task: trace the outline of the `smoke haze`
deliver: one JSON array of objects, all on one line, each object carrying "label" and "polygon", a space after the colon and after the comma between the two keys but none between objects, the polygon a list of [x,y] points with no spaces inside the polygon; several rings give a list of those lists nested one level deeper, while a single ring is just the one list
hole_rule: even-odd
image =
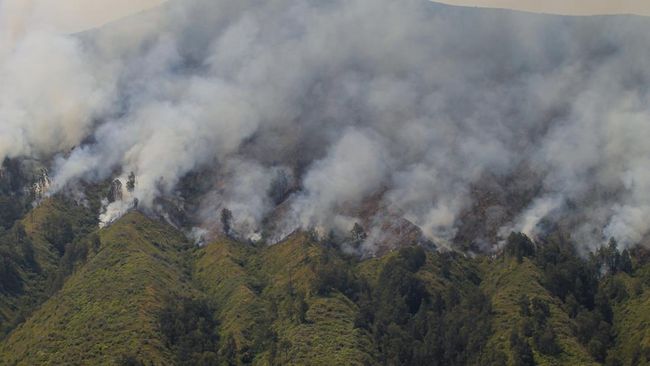
[{"label": "smoke haze", "polygon": [[[52,192],[73,188],[79,182],[118,178],[125,183],[130,172],[137,176],[134,191],[105,206],[101,222],[108,223],[133,206],[132,199],[144,210],[163,211],[169,201],[191,213],[193,225],[216,231],[222,207],[233,211],[233,228],[240,236],[279,238],[297,228],[348,232],[355,222],[368,221],[363,212],[370,202],[417,225],[426,237],[443,246],[454,242],[468,221],[468,211],[476,208],[489,213],[488,225],[495,231],[521,230],[534,236],[546,220],[569,227],[582,248],[593,248],[613,236],[626,246],[647,242],[650,211],[650,112],[648,108],[649,21],[640,17],[567,18],[448,7],[423,1],[356,0],[346,1],[277,0],[268,2],[194,0],[168,3],[148,13],[92,31],[68,36],[28,30],[0,53],[0,158],[28,156],[51,160]],[[496,246],[499,239],[479,229],[470,239],[478,246]],[[502,199],[484,206],[476,187]],[[196,191],[194,200],[186,194],[188,184]],[[520,197],[516,203],[506,204],[507,197]],[[534,184],[535,191],[522,193]]]}]

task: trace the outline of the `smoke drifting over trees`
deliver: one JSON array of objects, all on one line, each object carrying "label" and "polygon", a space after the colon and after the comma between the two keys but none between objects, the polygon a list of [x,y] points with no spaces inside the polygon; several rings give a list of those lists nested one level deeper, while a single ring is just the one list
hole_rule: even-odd
[{"label": "smoke drifting over trees", "polygon": [[[145,210],[161,210],[160,200],[184,199],[181,188],[193,174],[200,174],[199,199],[185,201],[197,226],[219,225],[222,208],[232,211],[231,230],[246,237],[270,230],[269,237],[277,237],[302,227],[349,232],[371,199],[389,215],[402,216],[421,228],[425,236],[442,244],[454,241],[467,210],[477,205],[475,187],[487,187],[494,196],[519,196],[519,181],[531,180],[539,189],[522,197],[517,212],[503,202],[490,203],[491,223],[496,231],[522,230],[534,236],[542,222],[561,223],[573,230],[576,241],[585,248],[595,248],[614,236],[623,247],[643,243],[650,230],[650,143],[650,112],[648,104],[650,21],[639,17],[570,18],[455,8],[419,1],[360,0],[342,1],[277,0],[269,2],[192,0],[172,2],[150,12],[95,30],[66,37],[28,30],[0,51],[0,158],[28,156],[51,160],[52,192],[74,188],[78,182],[120,178],[125,185],[132,171],[138,181],[127,195]],[[108,204],[102,221],[109,221],[134,205],[120,200]],[[497,238],[471,238],[495,244]]]}]

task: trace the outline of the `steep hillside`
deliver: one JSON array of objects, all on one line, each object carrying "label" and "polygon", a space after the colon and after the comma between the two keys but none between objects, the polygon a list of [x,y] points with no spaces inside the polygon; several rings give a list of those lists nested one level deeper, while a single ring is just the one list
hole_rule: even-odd
[{"label": "steep hillside", "polygon": [[157,314],[167,296],[177,298],[191,291],[188,284],[189,277],[181,254],[188,248],[183,237],[169,227],[152,221],[135,211],[125,216],[111,227],[100,232],[100,245],[88,262],[70,277],[60,291],[53,296],[24,323],[15,330],[4,342],[0,354],[5,363],[22,365],[53,364],[85,365],[92,364],[116,364],[122,355],[129,355],[150,361],[157,365],[172,364],[173,357],[164,345],[158,330]]},{"label": "steep hillside", "polygon": [[[202,248],[195,253],[195,261],[194,275],[199,285],[207,295],[217,306],[218,318],[221,324],[220,333],[225,335],[225,339],[220,348],[231,358],[241,358],[250,363],[256,350],[259,351],[260,346],[255,344],[266,342],[264,331],[259,335],[254,333],[268,327],[269,312],[266,302],[259,297],[260,282],[244,266],[249,257],[255,253],[255,248],[237,243],[227,239],[221,239]],[[226,348],[233,348],[226,353]]]},{"label": "steep hillside", "polygon": [[[266,248],[239,243],[223,238],[205,246],[195,253],[196,261],[194,272],[198,283],[217,305],[221,343],[219,353],[233,364],[287,364],[304,365],[421,363],[429,356],[427,341],[437,343],[430,351],[443,350],[448,355],[441,355],[440,365],[452,360],[466,360],[470,356],[475,363],[490,359],[489,352],[482,352],[480,347],[489,328],[487,318],[489,307],[477,286],[481,275],[476,261],[458,255],[428,253],[421,249],[407,248],[380,258],[363,261],[348,257],[326,243],[314,241],[307,233],[295,233],[281,243]],[[462,328],[461,333],[453,343],[445,344],[444,335],[455,327]],[[470,346],[474,356],[461,355],[456,349]],[[439,320],[449,326],[442,329],[432,325]],[[416,344],[423,349],[420,354],[411,354]],[[480,331],[478,336],[472,335],[478,322]],[[475,314],[482,319],[472,319]]]},{"label": "steep hillside", "polygon": [[[455,252],[433,251],[411,245],[367,261],[344,253],[334,239],[318,240],[312,233],[296,232],[274,246],[239,242],[224,235],[202,247],[191,246],[178,230],[134,210],[107,228],[89,232],[74,209],[57,200],[44,203],[24,219],[25,235],[34,245],[34,258],[51,265],[37,280],[25,281],[19,297],[3,293],[2,301],[5,317],[25,314],[25,318],[0,344],[0,365],[72,364],[144,365],[375,365],[640,365],[648,363],[649,264],[645,254],[618,250],[615,241],[586,258],[578,255],[571,243],[560,234],[535,243],[522,234],[512,234],[500,255],[471,257]],[[63,217],[79,235],[59,253],[46,223],[51,215]],[[45,303],[20,304],[20,298],[46,299]]]},{"label": "steep hillside", "polygon": [[554,297],[542,284],[542,275],[540,271],[530,259],[526,258],[519,264],[516,259],[505,257],[493,261],[487,260],[482,264],[483,271],[486,275],[482,287],[491,299],[494,313],[492,322],[494,332],[487,347],[501,350],[511,355],[509,360],[510,364],[516,364],[510,351],[511,347],[510,340],[512,332],[521,328],[526,322],[526,314],[522,314],[521,302],[523,295],[530,300],[539,300],[548,305],[550,313],[547,320],[556,335],[559,351],[551,355],[546,355],[534,348],[534,358],[537,365],[593,365],[597,364],[575,337],[574,324],[562,307],[562,301]]},{"label": "steep hillside", "polygon": [[619,295],[623,300],[614,306],[614,328],[616,335],[616,343],[614,350],[624,365],[650,365],[650,289],[648,289],[649,281],[650,277],[647,276],[650,270],[650,265],[646,265],[637,270],[637,276],[633,277],[621,273],[618,277],[625,284],[626,291]]},{"label": "steep hillside", "polygon": [[41,205],[29,211],[23,219],[15,222],[11,228],[5,231],[0,230],[0,250],[3,262],[0,297],[0,336],[4,335],[56,290],[68,272],[61,267],[63,254],[67,245],[71,246],[85,239],[96,226],[95,220],[87,208],[65,199],[57,197],[45,200]]},{"label": "steep hillside", "polygon": [[255,264],[268,279],[268,285],[262,293],[270,299],[277,311],[272,327],[278,338],[278,363],[298,365],[310,363],[316,365],[326,365],[346,363],[352,365],[370,364],[375,362],[371,339],[367,333],[355,327],[355,318],[360,308],[348,296],[340,291],[328,291],[322,281],[329,275],[327,267],[338,269],[343,272],[350,270],[344,259],[331,255],[327,249],[319,245],[304,234],[295,234],[279,244],[266,248]]},{"label": "steep hillside", "polygon": [[221,322],[222,348],[235,347],[238,362],[260,364],[306,364],[325,365],[345,363],[361,365],[371,363],[373,359],[371,341],[366,333],[355,328],[354,321],[359,307],[344,295],[339,293],[324,296],[315,290],[317,268],[325,253],[325,249],[311,240],[305,233],[297,233],[277,245],[264,248],[246,246],[224,239],[208,245],[197,253],[198,259],[196,266],[197,280],[205,287],[209,297],[216,302]]}]

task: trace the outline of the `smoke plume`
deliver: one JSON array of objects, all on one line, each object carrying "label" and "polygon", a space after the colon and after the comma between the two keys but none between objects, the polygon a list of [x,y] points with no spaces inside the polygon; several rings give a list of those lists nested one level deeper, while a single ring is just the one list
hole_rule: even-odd
[{"label": "smoke plume", "polygon": [[[138,179],[131,193],[103,208],[102,222],[108,223],[132,207],[135,198],[140,209],[162,212],[171,201],[191,214],[191,225],[218,231],[221,209],[232,211],[232,229],[243,238],[277,238],[299,228],[346,232],[357,222],[369,222],[366,207],[380,207],[417,225],[424,236],[442,245],[469,236],[476,246],[496,245],[501,238],[485,233],[519,230],[535,236],[544,220],[567,225],[582,248],[594,248],[614,236],[625,246],[647,243],[650,212],[650,112],[647,101],[650,74],[649,19],[629,16],[579,18],[457,8],[417,0],[277,1],[188,0],[168,3],[149,12],[91,31],[65,36],[28,32],[0,55],[0,158],[27,156],[52,158],[52,193],[86,180],[92,182],[118,178],[124,183],[131,171]],[[473,214],[484,211],[489,229],[463,233]]]}]

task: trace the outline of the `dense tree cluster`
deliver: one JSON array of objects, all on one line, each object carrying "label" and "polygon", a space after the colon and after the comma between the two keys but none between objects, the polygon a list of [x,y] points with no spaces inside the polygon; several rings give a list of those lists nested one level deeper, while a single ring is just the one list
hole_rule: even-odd
[{"label": "dense tree cluster", "polygon": [[353,300],[357,298],[362,287],[366,284],[354,275],[351,270],[351,266],[346,262],[339,258],[332,248],[327,248],[317,262],[313,264],[315,277],[312,283],[312,287],[316,294],[324,296],[335,290],[339,291]]},{"label": "dense tree cluster", "polygon": [[[42,271],[36,260],[34,248],[32,242],[26,233],[22,224],[18,223],[8,230],[0,229],[0,296],[6,296],[15,297],[24,295],[24,290],[26,286],[26,274],[39,275]],[[0,317],[0,338],[9,332],[19,322],[23,320],[22,315],[29,310],[24,307],[17,318],[11,321],[7,321],[4,317]]]},{"label": "dense tree cluster", "polygon": [[0,195],[0,228],[9,229],[13,225],[16,220],[20,219],[23,213],[23,208],[19,200],[14,197]]},{"label": "dense tree cluster", "polygon": [[28,205],[31,203],[29,197],[25,188],[30,181],[22,169],[20,164],[17,160],[5,159],[0,168],[0,228],[9,229],[14,225],[15,221],[21,218],[24,214]]},{"label": "dense tree cluster", "polygon": [[[535,297],[530,301],[527,295],[523,294],[519,300],[520,314],[523,318],[519,328],[521,335],[517,334],[515,336],[520,338],[524,337],[531,338],[535,347],[540,353],[548,355],[556,355],[560,353],[561,349],[557,342],[557,338],[554,330],[552,326],[549,322],[550,312],[550,308],[548,304],[545,300]],[[526,364],[527,356],[528,352],[525,347],[519,344],[511,338],[511,345],[515,351],[516,357],[522,359],[521,364]],[[527,342],[524,338],[517,342]]]},{"label": "dense tree cluster", "polygon": [[26,271],[37,272],[40,270],[34,256],[34,251],[32,242],[25,232],[23,225],[17,224],[9,230],[3,231],[0,228],[0,293],[6,293],[15,294],[21,292],[24,284],[21,273]]},{"label": "dense tree cluster", "polygon": [[96,233],[92,233],[87,236],[81,237],[77,237],[71,242],[66,244],[63,254],[60,259],[56,272],[51,279],[48,289],[48,293],[54,293],[62,287],[65,279],[74,272],[75,268],[86,261],[90,254],[95,253],[100,249],[101,243],[99,235]]},{"label": "dense tree cluster", "polygon": [[61,255],[64,253],[66,245],[72,242],[75,235],[71,224],[69,218],[62,214],[57,213],[47,217],[42,226],[44,238],[55,248],[58,250]]},{"label": "dense tree cluster", "polygon": [[513,329],[511,333],[510,340],[510,345],[512,352],[513,362],[514,366],[534,366],[535,364],[533,352],[528,342],[525,337],[520,333],[519,329]]},{"label": "dense tree cluster", "polygon": [[18,294],[23,290],[24,284],[21,272],[38,272],[39,268],[34,257],[33,245],[26,233],[23,225],[17,221],[24,216],[28,199],[25,188],[29,181],[23,170],[19,161],[12,159],[5,159],[0,167],[0,293]]},{"label": "dense tree cluster", "polygon": [[198,299],[182,298],[184,299],[169,299],[165,307],[160,314],[160,328],[167,345],[174,352],[178,365],[207,366],[219,365],[217,352],[219,337],[217,331],[218,324],[214,317],[214,309],[206,300]]},{"label": "dense tree cluster", "polygon": [[357,326],[368,330],[375,337],[381,364],[395,365],[399,364],[414,365],[445,365],[502,364],[504,355],[492,355],[488,358],[481,352],[491,332],[490,323],[491,308],[489,300],[477,287],[469,289],[458,288],[452,285],[431,293],[416,273],[426,262],[426,254],[421,247],[408,247],[400,250],[398,255],[388,262],[379,276],[379,285],[360,296],[360,314],[357,320]]},{"label": "dense tree cluster", "polygon": [[506,242],[506,245],[504,249],[505,254],[516,258],[521,263],[524,257],[531,257],[535,255],[535,245],[525,234],[521,233],[513,232],[509,236]]},{"label": "dense tree cluster", "polygon": [[[617,357],[610,349],[614,345],[615,335],[612,328],[613,318],[612,305],[625,300],[629,295],[625,286],[615,274],[620,273],[632,274],[633,270],[632,260],[628,250],[619,251],[615,240],[611,239],[608,244],[586,257],[578,255],[575,244],[563,236],[556,233],[546,237],[536,246],[524,234],[514,233],[509,238],[504,253],[521,261],[525,258],[530,258],[543,273],[542,283],[549,292],[561,300],[565,311],[576,322],[575,335],[596,361],[616,365],[619,361]],[[521,315],[528,317],[521,329],[514,332],[510,342],[514,352],[518,356],[519,364],[526,365],[529,360],[525,337],[531,337],[536,349],[543,354],[555,354],[561,350],[555,341],[556,337],[552,326],[545,322],[546,307],[536,298],[531,302],[524,296],[520,301]]]},{"label": "dense tree cluster", "polygon": [[544,272],[544,284],[547,289],[562,300],[568,315],[574,318],[577,325],[576,336],[584,344],[589,352],[597,361],[604,362],[607,356],[607,352],[613,342],[612,321],[612,311],[609,297],[605,293],[608,283],[612,281],[610,271],[603,279],[601,269],[601,262],[619,263],[620,254],[614,245],[610,245],[606,251],[599,251],[599,255],[586,259],[579,256],[575,251],[575,246],[571,243],[557,238],[542,245],[536,258],[536,263]]}]

